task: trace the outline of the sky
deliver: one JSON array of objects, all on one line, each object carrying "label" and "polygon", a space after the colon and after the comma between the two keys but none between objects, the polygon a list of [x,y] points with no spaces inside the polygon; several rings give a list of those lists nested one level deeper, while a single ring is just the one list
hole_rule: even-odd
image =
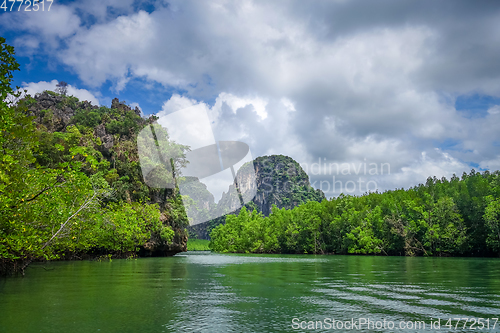
[{"label": "sky", "polygon": [[14,84],[34,93],[53,88],[59,80],[69,83],[68,93],[95,104],[109,106],[114,97],[140,108],[145,116],[152,114],[164,115],[193,106],[207,110],[215,140],[233,140],[248,143],[253,157],[276,154],[293,157],[307,171],[314,187],[323,189],[327,197],[411,187],[426,181],[427,177],[450,177],[464,172],[500,169],[500,1],[404,1],[396,0],[364,1],[335,0],[329,1],[143,1],[117,0],[59,1],[55,0],[48,11],[0,11],[0,33],[14,49],[22,70],[15,73]]}]

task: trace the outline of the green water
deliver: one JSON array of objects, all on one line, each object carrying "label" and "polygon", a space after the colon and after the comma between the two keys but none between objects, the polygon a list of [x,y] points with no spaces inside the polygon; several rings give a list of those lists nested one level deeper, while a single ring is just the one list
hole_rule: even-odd
[{"label": "green water", "polygon": [[[46,270],[36,265],[28,269],[26,277],[0,280],[0,332],[62,332],[66,333],[89,332],[297,332],[310,330],[295,329],[301,322],[320,321],[330,318],[346,322],[366,318],[373,322],[392,321],[397,326],[393,329],[359,328],[352,331],[451,332],[462,331],[463,320],[457,330],[444,327],[447,318],[500,318],[500,260],[469,258],[425,258],[349,256],[224,255],[195,252],[188,253],[173,257],[130,260],[114,260],[110,262],[58,262],[49,264]],[[400,330],[396,328],[403,321],[425,321],[426,329]],[[491,325],[496,320],[490,319],[490,328],[467,330],[484,332],[499,331],[499,322],[493,331]],[[441,318],[441,329],[430,328],[431,319]]]}]

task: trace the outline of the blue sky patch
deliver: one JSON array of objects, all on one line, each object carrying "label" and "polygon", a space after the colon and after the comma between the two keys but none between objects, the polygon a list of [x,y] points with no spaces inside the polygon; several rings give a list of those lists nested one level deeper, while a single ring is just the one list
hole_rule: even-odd
[{"label": "blue sky patch", "polygon": [[472,95],[462,95],[456,98],[455,106],[456,110],[468,118],[479,118],[486,117],[488,113],[488,109],[496,105],[500,105],[500,97],[497,97],[485,95],[474,94]]}]

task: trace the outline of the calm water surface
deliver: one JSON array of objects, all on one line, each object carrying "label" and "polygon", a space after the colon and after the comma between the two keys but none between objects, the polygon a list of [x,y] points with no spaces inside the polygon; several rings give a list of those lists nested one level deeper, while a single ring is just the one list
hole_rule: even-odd
[{"label": "calm water surface", "polygon": [[[225,255],[200,252],[189,252],[174,257],[131,260],[114,260],[110,262],[58,262],[49,264],[46,270],[37,264],[29,268],[25,278],[11,278],[0,280],[0,332],[62,332],[66,333],[89,332],[295,332],[312,330],[294,329],[302,322],[323,321],[327,318],[351,322],[365,317],[373,322],[393,321],[395,329],[358,328],[351,331],[382,332],[453,332],[462,331],[463,320],[455,331],[444,326],[448,318],[500,318],[500,260],[471,258],[427,258],[347,256]],[[426,329],[399,330],[398,324],[424,320]],[[490,319],[490,329],[480,330],[477,324],[472,332],[500,332],[499,323],[492,329],[494,319]],[[431,320],[441,319],[441,329],[430,326]],[[333,331],[315,325],[319,328],[312,331]]]}]

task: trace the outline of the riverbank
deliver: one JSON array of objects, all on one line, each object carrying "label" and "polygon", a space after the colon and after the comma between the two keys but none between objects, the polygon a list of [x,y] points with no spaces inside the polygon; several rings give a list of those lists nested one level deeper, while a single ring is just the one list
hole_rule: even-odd
[{"label": "riverbank", "polygon": [[201,239],[188,239],[187,244],[187,251],[210,251],[209,245],[210,241],[209,240]]}]

